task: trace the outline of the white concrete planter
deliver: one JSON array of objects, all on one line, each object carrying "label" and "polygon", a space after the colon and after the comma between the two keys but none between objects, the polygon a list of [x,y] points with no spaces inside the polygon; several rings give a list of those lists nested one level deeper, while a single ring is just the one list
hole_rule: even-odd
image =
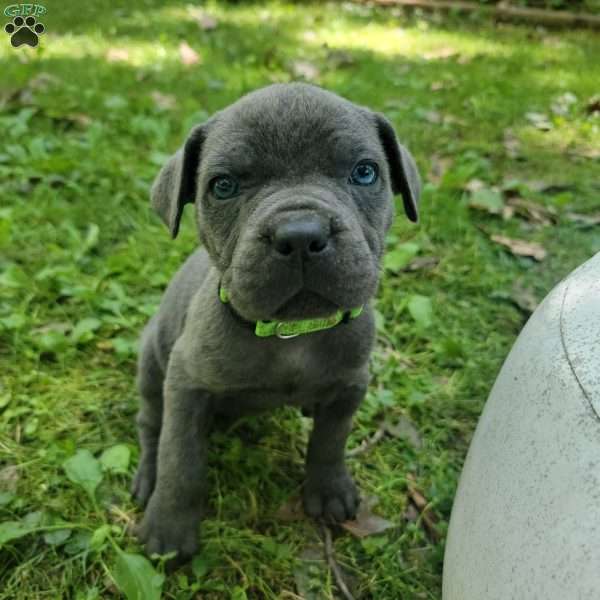
[{"label": "white concrete planter", "polygon": [[504,364],[481,416],[463,470],[453,508],[444,563],[443,600],[600,600],[600,254],[597,254],[558,285],[537,309],[522,331]]}]

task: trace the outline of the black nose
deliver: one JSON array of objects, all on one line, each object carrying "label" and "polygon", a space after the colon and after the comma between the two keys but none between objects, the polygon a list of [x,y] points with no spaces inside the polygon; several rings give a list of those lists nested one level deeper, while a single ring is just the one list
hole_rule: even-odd
[{"label": "black nose", "polygon": [[288,256],[296,252],[301,252],[305,255],[314,255],[322,252],[327,248],[329,236],[329,231],[319,219],[313,218],[305,218],[288,221],[278,225],[275,229],[272,236],[272,243],[276,252],[284,256]]}]

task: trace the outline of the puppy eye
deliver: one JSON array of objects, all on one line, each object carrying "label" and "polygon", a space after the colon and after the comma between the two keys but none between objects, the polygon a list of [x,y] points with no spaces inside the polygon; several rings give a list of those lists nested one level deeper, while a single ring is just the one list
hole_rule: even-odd
[{"label": "puppy eye", "polygon": [[350,183],[357,185],[363,185],[361,186],[372,185],[378,179],[378,167],[376,163],[369,161],[364,161],[357,164],[352,171],[350,178]]},{"label": "puppy eye", "polygon": [[240,189],[237,180],[229,176],[218,176],[211,180],[209,187],[214,196],[219,199],[227,199],[236,195]]}]

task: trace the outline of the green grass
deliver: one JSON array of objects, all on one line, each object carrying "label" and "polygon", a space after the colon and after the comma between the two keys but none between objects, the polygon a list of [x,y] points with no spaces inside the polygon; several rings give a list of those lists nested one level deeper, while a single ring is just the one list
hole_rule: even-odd
[{"label": "green grass", "polygon": [[[378,298],[379,340],[372,362],[373,384],[357,419],[350,446],[373,434],[383,420],[408,419],[420,433],[421,445],[389,436],[349,463],[365,495],[379,497],[378,512],[397,527],[362,541],[343,533],[334,538],[337,557],[352,580],[357,597],[384,599],[440,598],[444,537],[460,470],[478,416],[499,369],[527,316],[514,305],[515,285],[541,299],[557,281],[600,249],[600,228],[582,227],[567,215],[598,210],[598,163],[592,150],[600,144],[599,120],[586,112],[586,101],[598,91],[600,43],[589,32],[548,32],[469,19],[447,21],[347,4],[209,4],[207,10],[219,20],[216,30],[200,30],[191,8],[175,2],[47,2],[46,33],[37,49],[13,49],[5,38],[0,47],[0,386],[0,520],[18,522],[31,533],[7,542],[0,551],[0,600],[115,598],[116,547],[137,554],[141,550],[125,529],[139,515],[127,492],[137,458],[135,431],[135,343],[142,326],[155,309],[168,280],[197,242],[189,210],[176,243],[149,209],[148,187],[166,156],[178,147],[191,125],[258,86],[294,79],[294,62],[309,62],[318,69],[316,83],[389,115],[416,158],[426,181],[420,226],[407,224],[400,210],[388,242],[390,253],[409,241],[420,258],[435,258],[438,264],[414,271],[385,270]],[[165,578],[164,598],[294,598],[303,549],[318,542],[318,532],[309,521],[282,522],[276,510],[299,490],[308,424],[292,410],[240,422],[230,433],[216,432],[211,445],[210,496],[201,552],[194,565]],[[475,178],[489,188],[514,179],[521,197],[557,211],[556,224],[543,226],[515,216],[506,219],[470,208],[464,186]],[[126,473],[105,472],[93,496],[71,480],[62,465],[78,451],[89,450],[96,456],[118,444]],[[439,539],[430,537],[420,521],[406,518],[410,474],[437,518]],[[549,253],[543,262],[514,256],[488,238],[494,233],[541,243]],[[315,566],[309,576],[317,598],[338,596],[331,574]],[[184,40],[201,55],[201,64],[183,66],[177,47]],[[509,156],[502,140],[508,127],[520,145],[519,160]],[[568,91],[576,98],[563,115],[553,114],[551,104]],[[525,115],[531,111],[548,115],[551,131],[536,129]],[[157,106],[155,91],[173,96],[171,108]],[[110,48],[123,50],[118,61],[106,60]]]}]

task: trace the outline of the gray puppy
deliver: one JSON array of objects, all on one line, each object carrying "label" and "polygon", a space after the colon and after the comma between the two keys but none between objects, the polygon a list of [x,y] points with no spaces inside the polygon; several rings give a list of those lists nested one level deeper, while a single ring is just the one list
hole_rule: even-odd
[{"label": "gray puppy", "polygon": [[142,401],[137,419],[142,454],[133,485],[134,496],[147,509],[137,532],[148,553],[177,552],[177,563],[188,559],[197,549],[202,500],[206,485],[206,457],[211,416],[220,413],[235,415],[271,409],[287,404],[302,408],[315,418],[307,452],[303,504],[307,515],[338,521],[354,517],[359,503],[358,491],[344,464],[345,445],[352,418],[367,389],[369,356],[374,338],[373,315],[368,303],[376,291],[385,235],[393,219],[393,195],[401,193],[408,218],[416,222],[420,182],[413,158],[399,142],[387,118],[307,83],[274,84],[249,94],[192,130],[185,143],[161,170],[151,190],[152,204],[175,237],[185,203],[194,203],[199,233],[204,246],[191,255],[170,283],[157,314],[150,321],[142,335],[138,380]]}]

